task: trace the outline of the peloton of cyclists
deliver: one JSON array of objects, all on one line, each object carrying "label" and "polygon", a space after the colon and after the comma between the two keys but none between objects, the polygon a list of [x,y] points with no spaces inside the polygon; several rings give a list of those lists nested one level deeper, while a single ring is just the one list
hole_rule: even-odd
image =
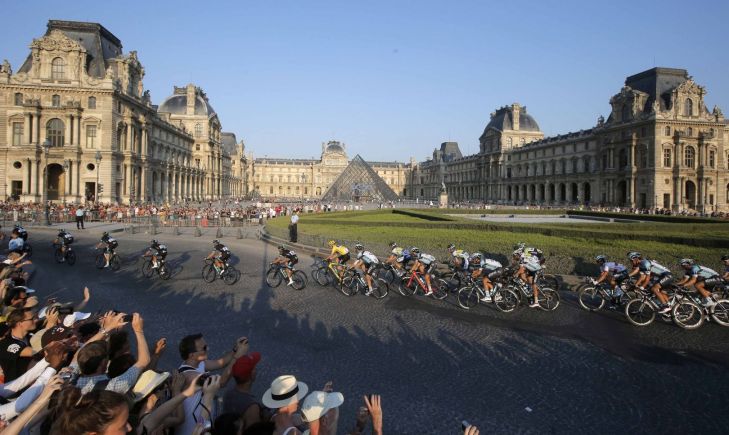
[{"label": "peloton of cyclists", "polygon": [[218,271],[220,276],[227,270],[228,264],[228,260],[231,255],[229,248],[220,242],[220,241],[216,239],[212,241],[213,247],[213,251],[205,259],[213,259],[214,264]]},{"label": "peloton of cyclists", "polygon": [[67,249],[74,241],[74,237],[64,229],[61,229],[57,235],[57,237],[54,243],[59,244],[61,247],[62,257],[60,261],[64,263]]},{"label": "peloton of cyclists", "polygon": [[722,279],[719,273],[707,267],[695,264],[693,259],[685,258],[680,261],[680,265],[684,270],[685,274],[683,279],[675,284],[688,288],[692,286],[699,292],[703,299],[704,306],[709,307],[717,304],[712,298],[711,293],[706,289],[706,285],[712,287],[722,282]]},{"label": "peloton of cyclists", "polygon": [[373,280],[371,274],[372,272],[379,263],[378,258],[371,252],[365,250],[363,245],[359,243],[355,244],[356,259],[353,268],[362,272],[364,276],[368,289],[365,293],[368,297],[372,292],[373,288]]},{"label": "peloton of cyclists", "polygon": [[110,260],[115,250],[118,246],[118,241],[114,238],[110,236],[108,232],[104,232],[99,242],[96,247],[98,249],[105,248],[104,255],[105,260],[105,264],[104,268],[108,268],[110,265]]},{"label": "peloton of cyclists", "polygon": [[287,285],[293,285],[293,281],[292,277],[293,273],[293,267],[298,261],[298,257],[295,251],[291,250],[287,248],[283,245],[278,245],[279,256],[274,259],[272,263],[276,265],[283,265],[289,281]]}]

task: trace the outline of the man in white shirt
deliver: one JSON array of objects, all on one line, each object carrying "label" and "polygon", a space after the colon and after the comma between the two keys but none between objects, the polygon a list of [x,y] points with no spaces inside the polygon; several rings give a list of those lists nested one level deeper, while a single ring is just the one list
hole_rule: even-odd
[{"label": "man in white shirt", "polygon": [[76,221],[77,229],[85,229],[84,226],[84,217],[85,213],[83,205],[81,205],[76,211],[75,216],[76,214]]},{"label": "man in white shirt", "polygon": [[297,225],[299,218],[297,211],[294,210],[293,214],[291,215],[289,228],[290,238],[290,242],[292,243],[296,243],[297,241],[298,232]]}]

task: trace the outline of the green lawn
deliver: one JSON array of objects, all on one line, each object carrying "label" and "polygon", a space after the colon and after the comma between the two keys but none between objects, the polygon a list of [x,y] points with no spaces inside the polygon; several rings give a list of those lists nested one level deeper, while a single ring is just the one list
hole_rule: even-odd
[{"label": "green lawn", "polygon": [[[393,214],[389,209],[369,212],[344,212],[302,216],[299,225],[300,242],[323,247],[329,239],[336,239],[350,245],[359,240],[378,255],[386,255],[389,241],[395,241],[402,246],[416,246],[441,258],[447,257],[446,247],[450,242],[470,252],[481,251],[494,258],[505,260],[515,244],[521,242],[540,248],[548,255],[547,266],[551,272],[584,274],[594,272],[593,257],[603,253],[622,262],[629,250],[640,250],[645,256],[656,259],[676,271],[678,258],[691,257],[711,267],[722,270],[719,259],[729,248],[723,241],[729,239],[729,224],[671,224],[667,223],[593,224],[487,224],[467,219],[454,218],[452,222],[435,222],[407,215]],[[266,226],[272,234],[285,237],[288,218],[270,220]],[[659,240],[663,237],[676,238],[677,242],[667,243]],[[710,242],[714,247],[705,247]]]}]

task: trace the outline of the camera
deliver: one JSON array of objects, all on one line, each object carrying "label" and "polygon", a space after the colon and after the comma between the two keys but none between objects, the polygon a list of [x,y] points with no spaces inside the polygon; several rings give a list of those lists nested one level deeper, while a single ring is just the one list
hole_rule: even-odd
[{"label": "camera", "polygon": [[59,306],[57,309],[59,316],[66,316],[74,313],[74,307],[71,305],[65,305],[63,306]]},{"label": "camera", "polygon": [[73,376],[73,373],[71,372],[61,372],[59,375],[59,376],[63,381],[64,383],[68,383],[72,380]]},{"label": "camera", "polygon": [[468,421],[464,420],[462,420],[461,424],[461,428],[464,432],[471,424]]},{"label": "camera", "polygon": [[123,316],[122,321],[127,322],[131,322],[133,318],[133,315],[131,314],[127,314]]},{"label": "camera", "polygon": [[205,381],[212,375],[208,372],[201,374],[200,376],[197,380],[197,382],[196,382],[198,386],[203,386],[205,382]]}]

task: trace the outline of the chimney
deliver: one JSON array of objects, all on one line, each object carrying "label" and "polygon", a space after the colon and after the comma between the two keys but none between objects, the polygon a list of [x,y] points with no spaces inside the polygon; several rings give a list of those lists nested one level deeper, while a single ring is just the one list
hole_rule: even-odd
[{"label": "chimney", "polygon": [[196,90],[194,84],[188,84],[186,87],[187,100],[186,115],[194,115],[195,106],[196,98]]},{"label": "chimney", "polygon": [[513,103],[511,107],[512,111],[512,116],[513,130],[519,130],[520,126],[519,122],[521,106],[517,103]]}]

